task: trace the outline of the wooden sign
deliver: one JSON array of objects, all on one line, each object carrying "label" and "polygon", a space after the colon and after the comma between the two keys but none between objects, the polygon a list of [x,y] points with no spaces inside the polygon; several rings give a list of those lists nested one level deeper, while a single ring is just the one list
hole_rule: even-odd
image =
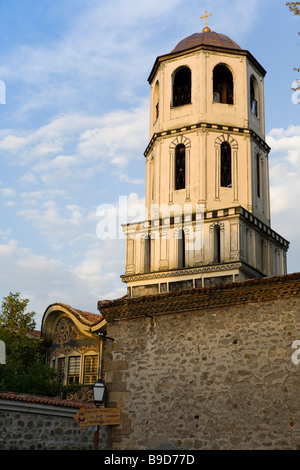
[{"label": "wooden sign", "polygon": [[87,426],[104,425],[121,425],[120,409],[114,408],[91,408],[91,409],[83,407],[78,411],[74,417],[75,421],[79,424],[81,428],[85,429]]}]

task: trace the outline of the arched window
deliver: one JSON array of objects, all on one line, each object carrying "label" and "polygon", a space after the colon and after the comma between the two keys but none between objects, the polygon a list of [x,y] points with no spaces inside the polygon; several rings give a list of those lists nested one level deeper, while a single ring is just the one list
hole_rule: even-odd
[{"label": "arched window", "polygon": [[185,167],[186,167],[185,160],[186,160],[185,155],[185,146],[182,144],[180,144],[176,146],[175,151],[175,190],[185,189],[185,172],[186,174]]},{"label": "arched window", "polygon": [[233,96],[234,96],[233,91],[233,77],[231,72],[227,66],[219,64],[214,68],[213,75],[213,101],[217,103],[229,104],[233,104],[234,101]]},{"label": "arched window", "polygon": [[181,67],[175,71],[173,77],[173,107],[176,107],[191,103],[191,70],[187,67]]},{"label": "arched window", "polygon": [[232,187],[232,164],[231,147],[229,143],[227,142],[223,142],[221,146],[221,186],[224,187]]},{"label": "arched window", "polygon": [[253,76],[251,76],[250,83],[250,108],[252,113],[257,117],[258,117],[259,110],[258,107],[259,103],[258,88],[258,84],[256,78]]}]

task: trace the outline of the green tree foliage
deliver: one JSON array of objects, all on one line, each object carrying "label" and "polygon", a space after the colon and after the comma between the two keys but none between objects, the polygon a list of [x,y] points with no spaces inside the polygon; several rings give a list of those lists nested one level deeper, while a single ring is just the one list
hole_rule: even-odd
[{"label": "green tree foliage", "polygon": [[[288,2],[287,1],[286,6],[288,6],[291,12],[295,14],[294,15],[300,16],[300,2]],[[298,88],[293,88],[294,91],[300,90],[300,86],[296,87]],[[300,72],[300,68],[296,68],[294,69],[298,72]],[[300,31],[298,34],[300,35]]]},{"label": "green tree foliage", "polygon": [[58,394],[60,390],[59,382],[54,371],[45,364],[45,352],[42,340],[33,334],[36,324],[34,320],[35,312],[26,312],[29,299],[21,299],[19,293],[11,293],[3,299],[0,315],[0,340],[4,341],[6,346],[6,365],[0,365],[0,391],[8,391],[53,396]]},{"label": "green tree foliage", "polygon": [[0,338],[6,343],[7,359],[7,363],[19,363],[22,365],[26,366],[42,353],[42,346],[40,338],[32,336],[36,326],[36,324],[34,320],[35,312],[26,312],[29,301],[28,299],[20,299],[20,293],[14,293],[16,294],[10,293],[7,297],[3,299],[0,315]]}]

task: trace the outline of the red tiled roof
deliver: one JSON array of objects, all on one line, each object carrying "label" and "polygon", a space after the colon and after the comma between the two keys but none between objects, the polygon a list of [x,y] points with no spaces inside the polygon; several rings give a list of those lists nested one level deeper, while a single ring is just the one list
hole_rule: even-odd
[{"label": "red tiled roof", "polygon": [[101,322],[103,319],[102,315],[92,313],[71,307],[72,306],[62,303],[55,303],[48,306],[45,312],[46,313],[49,308],[55,306],[60,306],[64,308],[77,317],[82,323],[90,325],[96,325],[96,324]]},{"label": "red tiled roof", "polygon": [[43,405],[49,405],[63,407],[73,408],[90,407],[88,408],[94,407],[94,404],[70,400],[64,400],[59,398],[53,397],[48,397],[32,395],[23,393],[9,392],[0,392],[0,400],[5,400],[18,401],[26,403],[38,404]]},{"label": "red tiled roof", "polygon": [[41,336],[41,332],[36,330],[32,331],[31,330],[28,334],[28,336],[35,338],[40,338]]},{"label": "red tiled roof", "polygon": [[98,302],[98,308],[104,318],[109,322],[137,318],[146,315],[152,316],[200,311],[211,308],[221,308],[236,305],[242,305],[255,302],[263,302],[290,297],[300,297],[300,273],[296,273],[284,276],[263,278],[241,282],[221,285],[212,287],[192,289],[148,296],[143,296],[135,298],[123,298],[110,301]]}]

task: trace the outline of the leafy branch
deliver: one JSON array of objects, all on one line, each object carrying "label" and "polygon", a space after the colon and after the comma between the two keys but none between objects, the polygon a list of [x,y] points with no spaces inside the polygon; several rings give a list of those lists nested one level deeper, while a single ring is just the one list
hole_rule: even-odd
[{"label": "leafy branch", "polygon": [[[286,5],[287,7],[288,5],[289,9],[294,15],[299,16],[300,16],[300,2],[287,2]],[[300,90],[300,84],[298,87],[294,88],[292,88],[293,91],[297,91]],[[295,71],[299,73],[300,72],[300,68],[294,68]],[[297,34],[300,35],[300,32]]]}]

